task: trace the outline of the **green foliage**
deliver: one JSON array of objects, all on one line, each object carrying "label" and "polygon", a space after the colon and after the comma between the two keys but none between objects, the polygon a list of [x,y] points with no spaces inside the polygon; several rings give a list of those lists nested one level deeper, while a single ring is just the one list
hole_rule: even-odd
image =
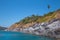
[{"label": "green foliage", "polygon": [[[17,24],[22,23],[26,24],[29,23],[36,22],[40,22],[38,23],[44,22],[50,19],[45,18],[50,16],[54,13],[52,12],[48,12],[50,13],[46,14],[43,16],[34,15],[34,14],[30,16],[26,17],[19,22],[17,22]],[[55,16],[51,17],[52,18]]]},{"label": "green foliage", "polygon": [[50,16],[54,13],[52,12],[47,13],[49,14],[44,14],[44,18],[46,16]]}]

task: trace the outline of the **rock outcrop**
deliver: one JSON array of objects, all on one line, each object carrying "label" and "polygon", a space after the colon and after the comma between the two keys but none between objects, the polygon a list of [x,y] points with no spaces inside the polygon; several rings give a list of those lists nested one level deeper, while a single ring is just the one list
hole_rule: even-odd
[{"label": "rock outcrop", "polygon": [[[25,18],[26,19],[21,22],[16,23],[12,25],[12,26],[7,29],[7,31],[17,31],[21,32],[34,34],[39,35],[48,36],[58,38],[60,38],[60,29],[59,31],[60,27],[60,10],[57,10],[57,11],[50,13],[47,15],[47,14],[43,16],[37,16],[39,17],[36,16]],[[26,21],[27,19],[28,21],[29,22]],[[30,19],[29,20],[29,18],[30,18]],[[32,20],[31,21],[31,19],[32,19]]]}]

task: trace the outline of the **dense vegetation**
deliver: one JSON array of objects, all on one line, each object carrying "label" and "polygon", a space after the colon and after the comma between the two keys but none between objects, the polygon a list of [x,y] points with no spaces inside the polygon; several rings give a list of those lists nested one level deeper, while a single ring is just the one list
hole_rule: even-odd
[{"label": "dense vegetation", "polygon": [[[56,13],[54,12],[59,11],[60,11],[60,9],[57,10],[52,12],[47,13],[42,16],[38,15],[34,15],[34,14],[30,16],[28,16],[16,23],[17,24],[21,24],[19,23],[25,24],[34,22],[39,23],[46,22],[50,21],[50,20],[55,18],[56,17]],[[48,7],[48,11],[50,9],[50,5],[48,5],[47,9]]]},{"label": "dense vegetation", "polygon": [[18,22],[15,24],[24,23],[25,24],[35,22],[39,23],[47,21],[49,21],[49,20],[54,18],[55,14],[54,12],[49,12],[49,13],[42,15],[44,16],[34,15],[34,14],[30,16],[26,17],[19,22]]},{"label": "dense vegetation", "polygon": [[52,20],[57,19],[58,18],[58,14],[59,16],[60,14],[59,15],[60,10],[58,10],[51,12],[47,13],[42,16],[38,15],[34,15],[34,14],[30,16],[28,16],[16,23],[12,25],[9,29],[12,29],[13,31],[13,29],[18,27],[19,28],[24,28],[32,26],[36,23],[49,22]]}]

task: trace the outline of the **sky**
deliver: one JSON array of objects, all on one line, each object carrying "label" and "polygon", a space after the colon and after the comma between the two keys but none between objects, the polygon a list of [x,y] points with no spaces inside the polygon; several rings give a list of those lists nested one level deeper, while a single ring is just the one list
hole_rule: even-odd
[{"label": "sky", "polygon": [[[32,14],[39,15],[43,15],[48,12],[53,11],[59,9],[60,9],[60,0],[0,0],[0,26],[7,27],[9,27],[13,24],[20,21],[22,19],[28,16],[31,16]],[[47,8],[47,5],[50,5],[50,9]]]}]

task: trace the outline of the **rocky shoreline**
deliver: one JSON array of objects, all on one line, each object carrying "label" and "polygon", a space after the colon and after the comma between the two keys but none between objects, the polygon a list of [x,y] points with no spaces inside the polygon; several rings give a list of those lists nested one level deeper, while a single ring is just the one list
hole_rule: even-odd
[{"label": "rocky shoreline", "polygon": [[56,38],[56,40],[58,39],[59,40],[60,38],[60,10],[57,10],[57,11],[49,13],[50,14],[46,14],[43,16],[36,16],[34,15],[30,17],[28,17],[19,22],[14,24],[4,31],[11,31],[22,32],[32,34],[43,36],[51,37],[52,38]]},{"label": "rocky shoreline", "polygon": [[58,39],[60,38],[60,19],[54,19],[49,22],[37,23],[36,22],[33,26],[25,28],[16,28],[12,30],[5,29],[7,30],[4,31],[15,31],[27,33],[32,34],[43,36],[46,36]]}]

